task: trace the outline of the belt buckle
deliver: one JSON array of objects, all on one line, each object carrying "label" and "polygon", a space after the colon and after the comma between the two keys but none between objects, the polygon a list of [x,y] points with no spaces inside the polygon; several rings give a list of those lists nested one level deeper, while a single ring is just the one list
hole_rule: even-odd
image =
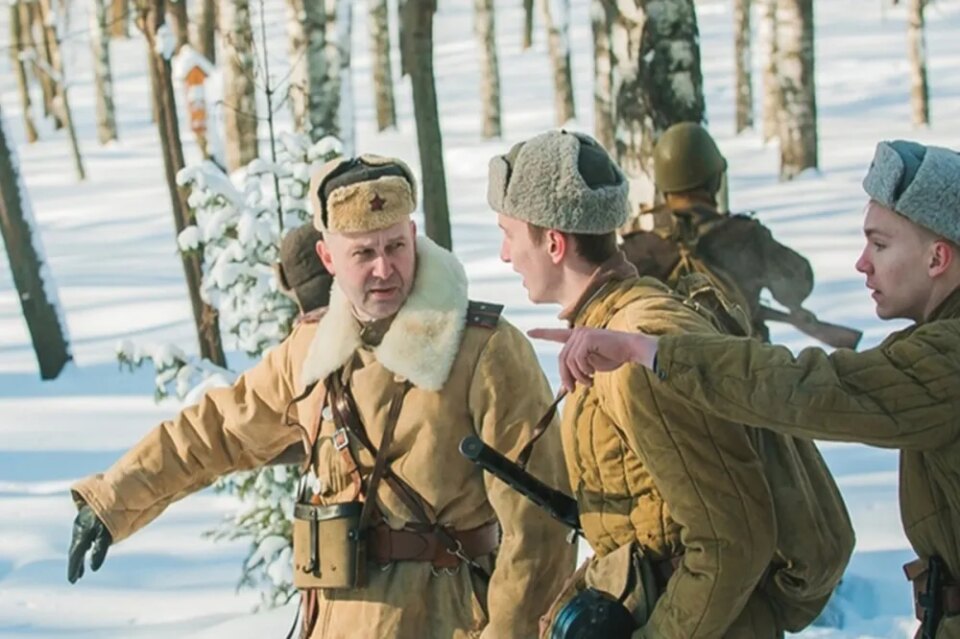
[{"label": "belt buckle", "polygon": [[338,428],[333,435],[332,440],[336,450],[341,451],[349,446],[349,438],[348,433],[345,428]]}]

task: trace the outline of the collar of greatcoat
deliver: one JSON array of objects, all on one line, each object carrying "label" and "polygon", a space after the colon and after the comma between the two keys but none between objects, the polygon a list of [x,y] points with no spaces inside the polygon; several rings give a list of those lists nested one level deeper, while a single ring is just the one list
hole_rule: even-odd
[{"label": "collar of greatcoat", "polygon": [[[466,320],[468,302],[466,274],[462,265],[453,254],[440,247],[427,237],[419,236],[417,240],[417,263],[416,278],[409,297],[397,314],[379,346],[373,348],[374,357],[387,369],[424,390],[437,391],[441,389],[448,378],[458,351]],[[346,363],[361,344],[360,327],[352,312],[350,304],[335,280],[331,292],[329,308],[319,323],[302,369],[303,386],[322,380]]]}]

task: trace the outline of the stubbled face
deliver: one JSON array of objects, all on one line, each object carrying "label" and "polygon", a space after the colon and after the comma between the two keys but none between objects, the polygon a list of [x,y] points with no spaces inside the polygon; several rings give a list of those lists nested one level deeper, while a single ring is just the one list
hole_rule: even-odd
[{"label": "stubbled face", "polygon": [[498,213],[498,224],[503,234],[500,257],[503,261],[512,265],[514,271],[521,275],[523,285],[527,291],[529,299],[535,303],[557,303],[558,280],[557,267],[549,253],[546,239],[538,245],[533,240],[526,222]]},{"label": "stubbled face", "polygon": [[402,307],[413,287],[416,265],[415,237],[416,227],[412,221],[403,221],[383,230],[360,233],[324,233],[324,239],[316,244],[319,257],[362,320],[381,319],[392,316]]},{"label": "stubbled face", "polygon": [[875,201],[871,200],[865,210],[864,230],[866,245],[855,266],[858,271],[866,275],[866,287],[871,290],[878,317],[883,319],[904,318],[919,321],[923,319],[932,293],[933,281],[927,269],[932,257],[931,248],[933,243],[928,235],[910,221]]}]

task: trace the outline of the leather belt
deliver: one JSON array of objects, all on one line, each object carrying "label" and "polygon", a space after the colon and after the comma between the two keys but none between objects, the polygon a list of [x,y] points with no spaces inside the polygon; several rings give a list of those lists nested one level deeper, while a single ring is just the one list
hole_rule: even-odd
[{"label": "leather belt", "polygon": [[[915,614],[918,620],[923,621],[925,608],[921,603],[921,597],[926,594],[927,582],[927,574],[929,570],[929,561],[924,559],[917,559],[904,565],[903,569],[907,579],[913,583],[914,591]],[[960,614],[960,585],[951,579],[949,575],[944,575],[939,589],[940,593],[939,598],[941,602],[943,616],[951,617]]]},{"label": "leather belt", "polygon": [[[394,530],[382,523],[368,529],[368,546],[370,559],[379,564],[386,564],[397,561],[418,561],[432,563],[435,568],[455,569],[462,563],[462,557],[450,551],[433,531]],[[447,530],[460,545],[463,556],[473,559],[487,555],[496,550],[500,542],[500,527],[496,520],[467,531]]]}]

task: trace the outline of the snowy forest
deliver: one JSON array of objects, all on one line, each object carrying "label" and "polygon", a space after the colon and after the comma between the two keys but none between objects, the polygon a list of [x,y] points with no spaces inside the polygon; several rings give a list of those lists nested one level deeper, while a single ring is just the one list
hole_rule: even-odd
[{"label": "snowy forest", "polygon": [[[145,433],[211,388],[229,384],[289,335],[298,308],[278,287],[274,269],[283,235],[309,221],[310,172],[334,157],[371,153],[398,156],[410,165],[422,189],[416,219],[420,231],[461,258],[469,276],[470,298],[504,303],[506,318],[522,329],[558,324],[554,310],[533,305],[499,253],[500,235],[485,196],[488,160],[550,127],[590,133],[608,150],[629,179],[631,209],[637,218],[660,200],[653,183],[653,146],[664,130],[681,121],[708,126],[727,160],[721,210],[753,214],[812,263],[817,284],[807,306],[822,317],[864,331],[860,349],[873,347],[902,322],[879,321],[854,265],[862,246],[863,177],[878,141],[902,138],[958,149],[960,143],[960,3],[949,0],[519,0],[3,0],[0,15],[0,355],[0,637],[192,638],[285,636],[298,606],[291,571],[291,516],[299,469],[289,465],[230,475],[176,504],[144,530],[111,550],[104,569],[73,587],[65,579],[66,553],[75,509],[68,486],[83,476],[104,470]],[[821,618],[798,636],[835,639],[912,637],[917,626],[901,565],[914,557],[900,525],[896,452],[853,444],[819,445],[846,499],[857,536],[856,552],[840,587]],[[817,342],[788,324],[772,324],[772,340],[798,351]],[[559,386],[555,346],[538,342],[536,353],[554,389]]]}]

